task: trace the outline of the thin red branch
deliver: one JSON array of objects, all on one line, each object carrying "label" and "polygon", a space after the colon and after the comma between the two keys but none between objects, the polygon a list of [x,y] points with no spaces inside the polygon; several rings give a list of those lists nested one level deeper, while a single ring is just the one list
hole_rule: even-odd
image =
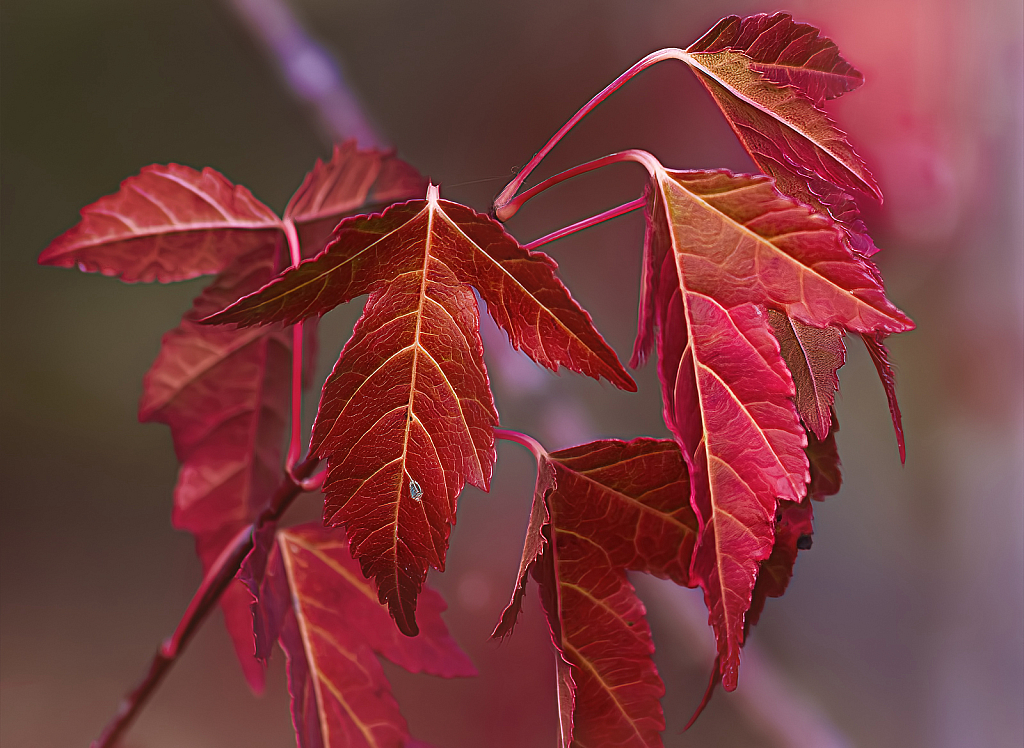
[{"label": "thin red branch", "polygon": [[[217,604],[220,597],[235,577],[253,545],[253,533],[267,523],[279,520],[295,498],[305,489],[287,474],[281,484],[253,523],[239,533],[208,571],[172,636],[165,640],[152,659],[148,672],[138,685],[123,699],[116,713],[97,740],[92,743],[91,748],[112,748],[138,715],[183,651],[202,623]],[[308,478],[320,463],[320,458],[311,455],[294,469],[293,475],[301,480]]]},{"label": "thin red branch", "polygon": [[561,238],[633,211],[644,207],[646,203],[646,197],[641,197],[634,200],[568,226],[521,246],[527,250],[532,250]]},{"label": "thin red branch", "polygon": [[663,60],[670,59],[684,59],[688,56],[684,51],[676,48],[667,48],[652,53],[635,64],[602,90],[577,112],[545,145],[516,176],[494,201],[494,210],[498,220],[505,221],[515,213],[515,209],[509,210],[508,206],[525,181],[536,167],[565,135],[586,115],[613,93],[643,70]]}]

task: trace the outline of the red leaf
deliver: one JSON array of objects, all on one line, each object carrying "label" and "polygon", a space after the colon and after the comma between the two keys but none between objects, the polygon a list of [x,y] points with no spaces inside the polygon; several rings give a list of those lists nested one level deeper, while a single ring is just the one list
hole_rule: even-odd
[{"label": "red leaf", "polygon": [[[788,502],[782,503],[776,515],[775,528],[775,539],[771,555],[761,563],[744,627],[744,643],[749,635],[751,629],[758,621],[768,597],[781,597],[787,588],[792,575],[798,551],[810,547],[810,539],[813,533],[813,511],[809,498],[798,503]],[[687,730],[692,726],[708,704],[721,680],[721,654],[717,654],[709,681],[700,703],[683,730]]]},{"label": "red leaf", "polygon": [[626,570],[641,571],[689,585],[688,569],[696,533],[686,465],[677,445],[670,441],[641,438],[630,442],[600,441],[551,454],[543,459],[516,592],[493,636],[502,636],[510,632],[521,604],[527,569],[538,580],[558,659],[557,673],[563,746],[660,746],[664,723],[659,700],[665,691],[651,658],[654,648],[642,606],[626,576]]},{"label": "red leaf", "polygon": [[366,212],[368,206],[381,206],[413,198],[424,193],[426,181],[414,168],[396,158],[392,151],[359,150],[354,140],[350,140],[341,145],[335,145],[331,159],[326,163],[318,160],[286,207],[284,217],[296,223],[304,257],[312,257],[322,251],[334,228],[342,217],[355,211]]},{"label": "red leaf", "polygon": [[830,217],[845,233],[850,246],[862,256],[869,257],[878,251],[861,218],[859,209],[853,197],[831,184],[807,173],[800,173],[791,165],[785,165],[762,153],[751,153],[752,157],[764,173],[774,178],[776,188],[782,193],[814,208]]},{"label": "red leaf", "polygon": [[797,88],[777,84],[758,71],[756,62],[743,53],[731,50],[704,52],[690,49],[684,58],[713,97],[746,149],[763,169],[760,158],[768,158],[791,169],[802,177],[813,177],[847,192],[861,192],[882,199],[879,187],[863,162],[831,119]]},{"label": "red leaf", "polygon": [[674,248],[680,259],[680,270],[691,290],[712,296],[726,308],[750,302],[776,309],[812,327],[826,327],[831,325],[858,332],[900,332],[913,329],[913,323],[887,299],[874,265],[852,251],[832,221],[778,192],[767,177],[732,174],[726,171],[672,171],[659,168],[655,176],[653,211],[667,214],[662,232],[650,239],[664,251]]},{"label": "red leaf", "polygon": [[417,638],[402,637],[389,619],[387,610],[378,604],[373,587],[361,575],[343,534],[311,524],[278,531],[269,552],[255,607],[259,611],[272,610],[273,623],[265,631],[278,638],[287,656],[293,722],[300,748],[406,746],[412,742],[376,655],[382,656],[413,673],[421,672],[447,677],[475,675],[474,668],[449,635],[440,615],[446,607],[439,594],[428,588],[421,594],[420,617],[423,632]]},{"label": "red leaf", "polygon": [[808,446],[806,451],[809,463],[810,480],[808,484],[807,494],[813,499],[822,500],[827,497],[838,493],[842,480],[839,457],[836,443],[835,434],[839,429],[838,422],[833,411],[830,430],[825,440],[820,440],[812,433],[808,433]]},{"label": "red leaf", "polygon": [[783,502],[780,506],[775,524],[775,540],[770,557],[762,562],[754,589],[750,608],[746,617],[746,635],[758,621],[768,597],[778,598],[784,594],[791,578],[798,551],[810,548],[810,539],[813,534],[813,509],[809,497],[799,502]]},{"label": "red leaf", "polygon": [[905,463],[906,455],[904,434],[901,413],[896,395],[895,372],[889,360],[889,352],[884,343],[885,335],[880,333],[870,335],[865,334],[861,336],[878,373],[885,391],[896,435],[901,462]]},{"label": "red leaf", "polygon": [[[204,326],[195,321],[268,282],[280,269],[281,248],[278,241],[264,239],[265,244],[240,258],[205,289],[177,328],[165,334],[159,356],[145,377],[139,419],[169,424],[180,466],[172,517],[174,527],[194,533],[205,571],[236,532],[251,521],[272,494],[280,480],[283,443],[289,409],[291,334],[277,326],[240,330]],[[261,690],[262,674],[255,676],[248,596],[235,583],[220,604],[248,680],[256,690]]]},{"label": "red leaf", "polygon": [[117,193],[105,197],[82,209],[80,223],[53,241],[38,259],[41,264],[71,267],[118,277],[127,282],[176,281],[218,272],[236,257],[265,245],[281,233],[281,222],[271,210],[254,198],[245,187],[234,185],[216,171],[208,168],[198,172],[186,166],[169,164],[145,167],[138,176],[126,179]]},{"label": "red leaf", "polygon": [[426,200],[394,205],[378,216],[348,218],[338,226],[327,250],[313,261],[304,263],[267,287],[204,321],[214,324],[233,323],[246,325],[296,321],[325,313],[334,307],[393,282],[398,276],[422,267],[426,253],[447,265],[460,283],[474,286],[487,304],[488,312],[509,335],[512,345],[555,372],[561,366],[595,378],[603,377],[624,390],[635,391],[636,386],[592,324],[590,316],[580,308],[554,274],[558,264],[541,252],[523,250],[500,224],[464,206],[438,199],[432,187]]},{"label": "red leaf", "polygon": [[427,257],[422,272],[400,276],[388,287],[372,294],[337,365],[325,384],[310,449],[328,459],[324,521],[329,526],[344,524],[366,574],[377,579],[381,602],[387,601],[400,628],[408,635],[416,635],[415,602],[429,565],[443,570],[450,526],[455,522],[457,498],[466,480],[486,490],[494,460],[493,429],[497,421],[483,360],[475,300],[471,290],[458,282],[445,265]]},{"label": "red leaf", "polygon": [[[633,361],[638,361],[652,346],[656,327],[666,423],[692,462],[697,515],[704,529],[690,571],[703,588],[719,644],[723,681],[729,690],[735,687],[745,612],[749,606],[758,564],[769,556],[773,542],[772,522],[777,500],[801,500],[809,478],[804,435],[790,401],[797,392],[760,304],[814,327],[836,326],[848,329],[908,330],[913,324],[885,298],[878,272],[869,261],[855,254],[830,219],[778,193],[768,178],[737,176],[722,172],[669,172],[651,160],[652,173],[640,325]],[[834,350],[820,363],[804,357],[810,384],[818,370],[819,390],[828,388],[839,352]]]},{"label": "red leaf", "polygon": [[688,52],[717,52],[727,50],[745,53],[753,61],[752,68],[776,84],[793,86],[820,106],[826,99],[833,99],[862,85],[864,76],[840,56],[838,48],[830,39],[818,36],[819,30],[807,24],[794,22],[788,13],[776,13],[770,16],[759,14],[741,19],[737,16],[725,17],[700,39],[688,48]]},{"label": "red leaf", "polygon": [[845,362],[845,348],[841,332],[833,327],[821,328],[811,327],[774,310],[769,310],[768,318],[775,336],[779,342],[782,356],[794,380],[796,409],[806,427],[820,439],[826,439],[831,426],[832,408],[839,385],[837,371]]},{"label": "red leaf", "polygon": [[551,369],[561,365],[635,389],[618,360],[554,275],[554,263],[542,253],[524,251],[497,223],[462,206],[437,199],[436,187],[429,190],[428,199],[393,206],[378,216],[349,218],[339,225],[326,252],[207,321],[248,324],[282,321],[288,323],[324,312],[363,293],[371,292],[364,313],[325,387],[310,449],[328,458],[326,523],[345,525],[366,574],[376,577],[381,601],[386,600],[403,632],[415,634],[415,599],[429,565],[443,569],[449,531],[455,519],[457,497],[466,480],[486,490],[494,458],[492,427],[497,423],[483,361],[475,300],[468,284],[477,286],[491,313],[517,346]]},{"label": "red leaf", "polygon": [[[732,290],[743,278],[748,292],[759,285],[770,295],[778,282],[788,280],[767,257],[760,258],[754,249],[751,260],[743,262],[743,241],[751,240],[728,229],[730,219],[714,218],[717,194],[708,195],[699,203],[707,206],[698,212],[679,209],[674,185],[680,184],[673,178],[661,177],[653,192],[647,250],[650,299],[646,305],[658,329],[659,367],[665,405],[665,421],[689,457],[694,485],[694,507],[703,530],[691,566],[692,579],[703,587],[718,645],[725,688],[735,689],[745,615],[760,562],[770,556],[773,540],[772,524],[778,499],[802,499],[808,477],[804,435],[791,400],[794,386],[764,312]],[[785,218],[758,225],[758,206],[749,200],[744,212],[749,222],[777,241],[787,226]],[[734,307],[723,306],[722,299],[731,297]],[[803,208],[799,216],[818,219]],[[827,234],[838,245],[838,234]],[[711,244],[699,237],[714,237]]]}]

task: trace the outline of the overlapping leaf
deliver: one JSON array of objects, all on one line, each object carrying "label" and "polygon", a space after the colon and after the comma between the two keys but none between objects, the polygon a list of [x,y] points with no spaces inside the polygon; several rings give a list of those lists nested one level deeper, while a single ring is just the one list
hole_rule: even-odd
[{"label": "overlapping leaf", "polygon": [[895,333],[913,329],[913,323],[887,299],[874,265],[849,249],[832,220],[780,193],[766,176],[736,175],[726,171],[672,171],[658,168],[652,188],[658,203],[653,212],[665,215],[664,230],[654,241],[666,253],[671,246],[679,257],[679,273],[686,276],[689,288],[711,295],[727,308],[747,302],[766,305],[812,327],[833,326],[861,333]]},{"label": "overlapping leaf", "polygon": [[[146,166],[139,175],[125,179],[117,193],[102,198],[81,210],[82,221],[53,241],[39,257],[39,263],[74,268],[122,278],[125,282],[178,281],[220,272],[236,257],[261,247],[278,236],[284,239],[284,222],[244,187],[235,185],[210,167],[197,171],[181,164]],[[378,205],[411,198],[423,192],[424,178],[390,152],[358,149],[353,140],[335,148],[331,160],[324,165],[319,159],[287,206],[284,218],[296,224],[304,257],[318,253],[336,223],[345,215],[369,205]]]},{"label": "overlapping leaf", "polygon": [[423,193],[426,187],[425,179],[413,168],[388,152],[358,149],[353,139],[335,146],[330,160],[325,163],[319,160],[286,206],[284,217],[293,221],[296,225],[304,257],[313,257],[322,250],[341,217],[354,212],[369,212],[380,209],[392,203],[411,199]]},{"label": "overlapping leaf", "polygon": [[796,87],[776,84],[756,69],[756,62],[742,52],[727,49],[714,52],[688,51],[684,58],[713,97],[746,149],[757,160],[760,154],[793,169],[799,174],[814,176],[847,192],[858,192],[881,197],[878,185],[841,130]]},{"label": "overlapping leaf", "polygon": [[654,181],[650,194],[643,309],[634,360],[638,360],[652,344],[656,327],[666,422],[690,459],[694,485],[694,506],[703,529],[693,560],[692,579],[703,587],[718,641],[723,681],[728,690],[735,687],[744,625],[760,563],[769,557],[774,543],[773,524],[778,500],[799,501],[805,494],[810,475],[804,448],[807,443],[792,402],[798,392],[762,305],[795,321],[786,325],[794,339],[785,341],[803,387],[802,412],[809,425],[827,435],[835,371],[841,361],[835,333],[821,333],[826,351],[793,349],[797,321],[820,328],[906,330],[913,324],[886,299],[876,276],[827,217],[778,193],[768,178],[737,176],[722,172],[672,172],[652,166]]},{"label": "overlapping leaf", "polygon": [[281,220],[244,187],[234,185],[216,171],[207,168],[200,172],[178,164],[146,166],[138,176],[125,179],[117,193],[105,197],[83,209],[81,222],[54,240],[40,256],[39,263],[80,269],[118,277],[127,282],[176,281],[218,272],[236,257],[265,245],[281,232]]},{"label": "overlapping leaf", "polygon": [[[71,265],[132,281],[174,281],[209,273],[219,273],[175,329],[165,335],[159,357],[145,377],[139,420],[164,422],[170,426],[181,468],[175,492],[173,524],[194,534],[203,568],[207,570],[234,535],[254,518],[281,479],[282,443],[289,404],[291,337],[279,325],[250,331],[200,326],[197,321],[265,285],[289,263],[284,223],[246,190],[209,169],[200,172],[175,164],[151,166],[123,183],[120,191],[82,210],[82,222],[53,242],[40,258],[42,264]],[[389,153],[359,150],[351,142],[337,148],[329,164],[318,163],[290,204],[285,218],[296,223],[301,237],[314,243],[316,230],[368,202],[410,198],[422,190],[423,178]],[[250,685],[260,691],[264,673],[253,658],[247,591],[233,583],[220,601],[227,625]],[[315,346],[314,327],[307,326],[304,349],[308,361]]]},{"label": "overlapping leaf", "polygon": [[690,489],[686,464],[677,445],[671,441],[642,438],[630,442],[600,441],[553,453],[542,460],[517,588],[493,636],[504,636],[511,631],[520,607],[528,571],[540,583],[542,599],[556,649],[562,745],[595,748],[601,746],[660,747],[664,720],[659,701],[665,690],[652,661],[653,645],[643,606],[625,575],[627,570],[642,571],[689,586],[689,564],[698,528],[690,504]]},{"label": "overlapping leaf", "polygon": [[475,675],[473,666],[449,635],[440,615],[447,605],[431,588],[424,589],[420,598],[421,635],[412,639],[401,635],[353,559],[344,532],[311,524],[274,532],[272,527],[257,536],[256,547],[242,571],[253,593],[257,654],[265,661],[275,641],[279,641],[287,657],[293,723],[299,748],[398,748],[413,743],[376,655],[380,655],[409,671],[447,677]]},{"label": "overlapping leaf", "polygon": [[[280,478],[283,443],[289,408],[291,336],[279,326],[239,331],[201,325],[196,321],[271,280],[279,271],[282,254],[273,236],[262,246],[240,257],[199,296],[178,327],[165,334],[160,354],[145,377],[139,419],[169,424],[180,465],[172,517],[174,527],[194,533],[205,572],[237,531],[249,523],[273,492]],[[262,670],[253,663],[247,594],[236,582],[221,600],[226,622],[250,684],[258,691],[262,689]]]},{"label": "overlapping leaf", "polygon": [[327,251],[208,321],[247,324],[295,321],[323,313],[359,295],[371,293],[363,315],[324,388],[310,450],[328,459],[325,523],[346,526],[354,549],[404,633],[416,633],[415,600],[430,565],[443,569],[450,526],[455,520],[457,498],[465,482],[487,489],[494,458],[492,428],[497,423],[483,361],[476,303],[469,285],[475,286],[510,339],[538,362],[556,370],[560,365],[635,390],[635,386],[584,313],[553,274],[555,264],[542,253],[524,251],[497,223],[462,206],[439,199],[433,186],[426,199],[393,206],[378,216],[352,218],[340,224]]},{"label": "overlapping leaf", "polygon": [[780,191],[831,216],[846,232],[852,247],[868,257],[877,250],[864,225],[851,191],[867,192],[880,199],[879,189],[844,135],[818,107],[826,100],[858,88],[864,78],[840,56],[836,45],[810,25],[793,22],[789,14],[777,13],[771,16],[759,14],[742,19],[728,16],[687,49],[699,78],[715,99],[749,154],[764,173],[773,177]]},{"label": "overlapping leaf", "polygon": [[686,50],[692,53],[709,53],[727,50],[743,52],[753,61],[752,68],[778,85],[792,85],[817,104],[856,89],[863,83],[863,75],[841,57],[837,46],[829,39],[819,36],[819,30],[808,24],[795,22],[788,13],[776,13],[772,15],[758,14],[744,18],[730,16],[722,19],[700,39]]},{"label": "overlapping leaf", "polygon": [[768,309],[768,318],[775,336],[779,342],[782,356],[794,380],[796,409],[806,427],[820,439],[825,439],[830,431],[833,404],[839,385],[837,371],[845,362],[845,348],[841,332],[834,327],[816,328],[791,319],[781,312]]}]

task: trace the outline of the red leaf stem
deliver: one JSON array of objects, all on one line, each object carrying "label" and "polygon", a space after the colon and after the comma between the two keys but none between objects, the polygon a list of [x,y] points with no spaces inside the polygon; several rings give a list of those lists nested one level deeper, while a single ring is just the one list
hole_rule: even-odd
[{"label": "red leaf stem", "polygon": [[530,251],[561,238],[591,227],[646,206],[646,197],[642,196],[634,200],[577,222],[523,245],[523,249]]},{"label": "red leaf stem", "polygon": [[502,221],[508,220],[518,209],[518,205],[509,212],[508,208],[519,189],[535,168],[568,132],[585,116],[609,96],[639,73],[658,62],[668,59],[681,59],[686,53],[677,48],[667,48],[652,53],[636,63],[607,86],[579,110],[570,120],[566,122],[505,188],[494,201],[495,216]]},{"label": "red leaf stem", "polygon": [[[220,598],[238,573],[243,561],[253,546],[253,533],[266,524],[276,522],[304,489],[290,476],[286,476],[255,521],[236,535],[235,539],[221,554],[207,573],[172,636],[163,642],[153,657],[146,675],[135,688],[124,697],[116,713],[91,748],[112,748],[135,719],[175,663],[205,619],[216,606]],[[309,478],[321,460],[312,455],[295,467],[294,475],[301,480]]]},{"label": "red leaf stem", "polygon": [[527,448],[539,462],[548,455],[547,451],[539,441],[528,435],[517,431],[495,428],[494,433],[494,438],[515,442]]},{"label": "red leaf stem", "polygon": [[[303,382],[302,373],[302,362],[304,354],[303,339],[303,322],[298,322],[292,328],[292,367],[291,400],[291,428],[287,453],[286,468],[288,475],[292,476],[292,470],[299,458],[301,450],[301,409]],[[284,231],[287,241],[292,268],[298,267],[302,260],[300,243],[294,221],[289,217],[283,220]]]}]

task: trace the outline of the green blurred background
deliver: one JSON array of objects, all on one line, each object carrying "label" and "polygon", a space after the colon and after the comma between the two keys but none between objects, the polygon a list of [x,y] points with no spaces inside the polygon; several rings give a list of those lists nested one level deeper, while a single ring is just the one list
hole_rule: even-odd
[{"label": "green blurred background", "polygon": [[[888,202],[866,213],[891,298],[917,321],[919,330],[891,340],[907,431],[908,465],[900,467],[882,390],[862,348],[853,341],[838,403],[845,489],[818,509],[814,548],[801,556],[787,597],[771,601],[752,639],[775,672],[850,746],[1020,746],[1024,740],[1024,580],[1022,180],[1022,6],[1012,0],[869,0],[856,4],[797,0],[785,8],[829,34],[869,82],[830,108],[878,177]],[[190,538],[168,524],[176,466],[167,428],[135,422],[142,376],[203,280],[166,287],[134,285],[34,264],[47,242],[77,222],[77,211],[150,162],[211,165],[279,211],[317,156],[327,156],[331,139],[227,1],[7,0],[0,11],[0,296],[3,517],[0,533],[0,742],[6,748],[87,745],[186,607],[200,576]],[[723,15],[779,10],[754,2],[432,2],[291,0],[297,19],[336,57],[381,136],[453,198],[483,210],[506,181],[583,102],[629,65],[655,48],[690,44]],[[446,574],[431,577],[449,600],[448,624],[483,673],[476,681],[441,682],[388,670],[415,735],[439,746],[553,747],[557,728],[551,648],[533,591],[516,636],[500,646],[486,641],[513,585],[533,486],[532,460],[516,446],[502,444],[492,493],[464,492]],[[293,744],[281,658],[274,660],[266,695],[249,695],[217,614],[211,618],[130,734],[126,746],[284,746]],[[647,72],[588,118],[543,165],[544,174],[625,147],[647,148],[674,168],[753,167],[698,82],[680,66],[664,65]],[[532,432],[553,449],[598,436],[665,435],[653,367],[638,373],[641,392],[633,396],[576,376],[540,373],[484,330],[502,424]],[[754,704],[769,693],[719,694],[693,731],[678,734],[701,695],[710,665],[711,633],[682,626],[675,604],[693,609],[700,596],[645,586],[664,681],[667,746],[812,746],[776,733]],[[545,248],[560,262],[563,278],[623,358],[635,329],[642,219],[632,215]],[[525,241],[640,194],[641,170],[618,166],[557,188],[522,211],[508,226]],[[359,312],[337,311],[326,319],[320,371],[326,373]],[[312,498],[297,514],[315,515]]]}]

